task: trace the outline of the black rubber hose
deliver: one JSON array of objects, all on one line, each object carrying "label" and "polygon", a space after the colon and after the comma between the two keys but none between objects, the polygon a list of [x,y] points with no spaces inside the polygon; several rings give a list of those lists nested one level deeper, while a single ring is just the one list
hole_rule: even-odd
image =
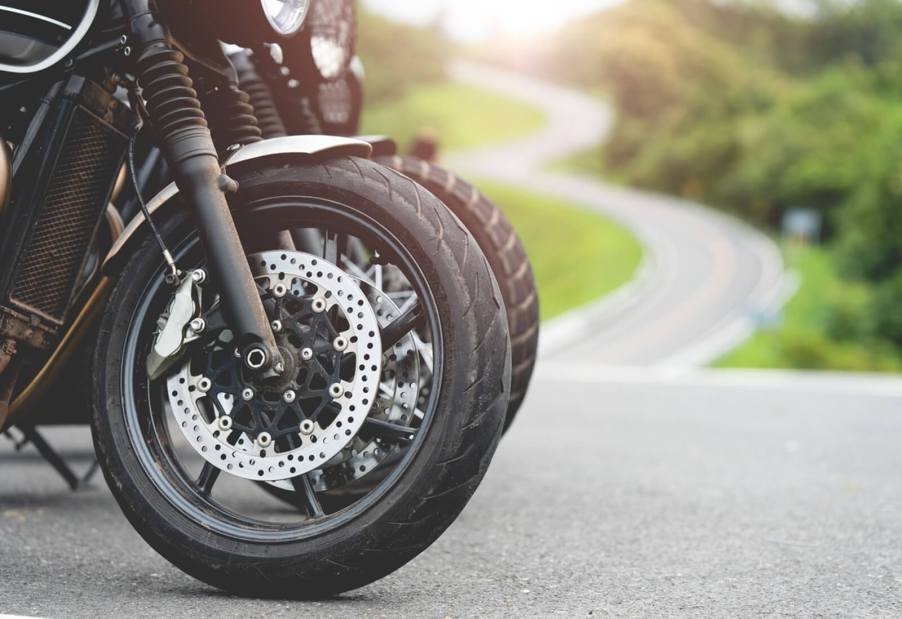
[{"label": "black rubber hose", "polygon": [[256,116],[258,124],[264,138],[284,137],[288,134],[279,112],[272,92],[257,71],[248,52],[242,51],[230,57],[238,75],[240,88],[247,93]]},{"label": "black rubber hose", "polygon": [[234,84],[230,84],[205,94],[201,98],[217,149],[222,154],[226,153],[231,147],[245,145],[261,141],[264,137],[258,123],[255,107],[251,104],[249,94]]}]

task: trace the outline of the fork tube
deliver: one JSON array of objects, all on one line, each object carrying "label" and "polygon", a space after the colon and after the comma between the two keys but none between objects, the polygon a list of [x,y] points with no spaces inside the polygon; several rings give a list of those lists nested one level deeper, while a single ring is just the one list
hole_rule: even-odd
[{"label": "fork tube", "polygon": [[159,21],[151,0],[124,0],[132,43],[137,51],[137,73],[150,118],[159,137],[160,145],[180,192],[193,210],[209,267],[220,288],[227,317],[239,336],[238,341],[246,362],[253,358],[252,369],[263,371],[271,367],[278,372],[282,361],[225,197],[225,191],[237,191],[237,183],[223,173],[212,137],[182,54],[173,47],[168,28]]}]

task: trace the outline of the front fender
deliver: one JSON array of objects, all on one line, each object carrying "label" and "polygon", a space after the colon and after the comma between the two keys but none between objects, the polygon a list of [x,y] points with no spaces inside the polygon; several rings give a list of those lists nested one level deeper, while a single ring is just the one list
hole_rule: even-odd
[{"label": "front fender", "polygon": [[[229,157],[223,166],[226,170],[237,169],[269,159],[297,156],[299,161],[313,163],[343,156],[357,156],[367,158],[372,155],[373,146],[369,141],[335,136],[307,135],[272,138],[244,146]],[[147,224],[143,213],[139,212],[128,224],[111,249],[104,260],[103,271],[106,275],[117,275],[143,236],[139,233]],[[153,215],[166,213],[172,206],[179,191],[175,183],[171,183],[147,203],[148,211]]]}]

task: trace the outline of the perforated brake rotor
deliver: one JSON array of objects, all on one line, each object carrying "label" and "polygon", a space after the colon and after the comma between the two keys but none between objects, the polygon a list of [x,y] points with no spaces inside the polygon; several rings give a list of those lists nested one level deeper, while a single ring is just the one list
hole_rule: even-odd
[{"label": "perforated brake rotor", "polygon": [[[355,279],[322,258],[300,252],[271,251],[249,257],[269,312],[279,312],[269,318],[285,323],[282,335],[277,338],[286,360],[286,375],[281,378],[276,396],[265,386],[249,386],[235,369],[212,376],[203,375],[210,368],[191,359],[167,379],[168,398],[176,423],[189,443],[207,462],[237,477],[262,481],[288,480],[323,466],[353,440],[365,421],[378,394],[382,359],[381,338],[377,316]],[[237,416],[251,407],[257,424],[263,416],[282,434],[266,432],[268,441],[260,441],[260,433],[239,422]],[[228,333],[208,345],[210,358],[226,359],[230,352]],[[326,375],[336,376],[340,364],[346,374],[330,385],[314,384],[311,379]],[[334,389],[328,397],[328,415],[323,414],[322,400]],[[290,392],[292,397],[277,397]]]}]

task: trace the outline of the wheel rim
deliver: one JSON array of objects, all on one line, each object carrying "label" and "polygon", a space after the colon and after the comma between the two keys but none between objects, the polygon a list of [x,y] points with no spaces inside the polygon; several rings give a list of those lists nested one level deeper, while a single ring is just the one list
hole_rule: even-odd
[{"label": "wheel rim", "polygon": [[[329,251],[330,230],[344,230],[346,234],[335,236],[335,246],[340,247],[340,237],[353,234],[402,270],[416,293],[433,349],[434,362],[429,393],[415,434],[390,474],[368,493],[342,509],[317,515],[311,509],[302,520],[281,520],[263,519],[236,509],[203,489],[205,485],[216,483],[220,475],[203,466],[198,476],[186,465],[173,440],[172,415],[164,405],[165,392],[157,382],[148,383],[142,358],[150,343],[152,330],[147,322],[156,316],[168,297],[164,284],[165,269],[161,264],[150,279],[129,322],[122,378],[123,407],[129,440],[143,472],[171,505],[198,525],[241,541],[271,543],[289,542],[324,534],[349,523],[374,506],[391,491],[421,449],[433,420],[441,394],[441,327],[434,298],[422,272],[397,236],[374,220],[331,201],[305,197],[288,197],[260,201],[247,205],[245,219],[269,222],[273,229],[313,226],[327,229],[325,252]],[[180,265],[184,268],[199,260],[200,248],[196,236],[191,235],[178,246],[175,252]],[[296,490],[318,497],[307,475],[294,485]],[[259,492],[246,480],[248,494]]]}]

